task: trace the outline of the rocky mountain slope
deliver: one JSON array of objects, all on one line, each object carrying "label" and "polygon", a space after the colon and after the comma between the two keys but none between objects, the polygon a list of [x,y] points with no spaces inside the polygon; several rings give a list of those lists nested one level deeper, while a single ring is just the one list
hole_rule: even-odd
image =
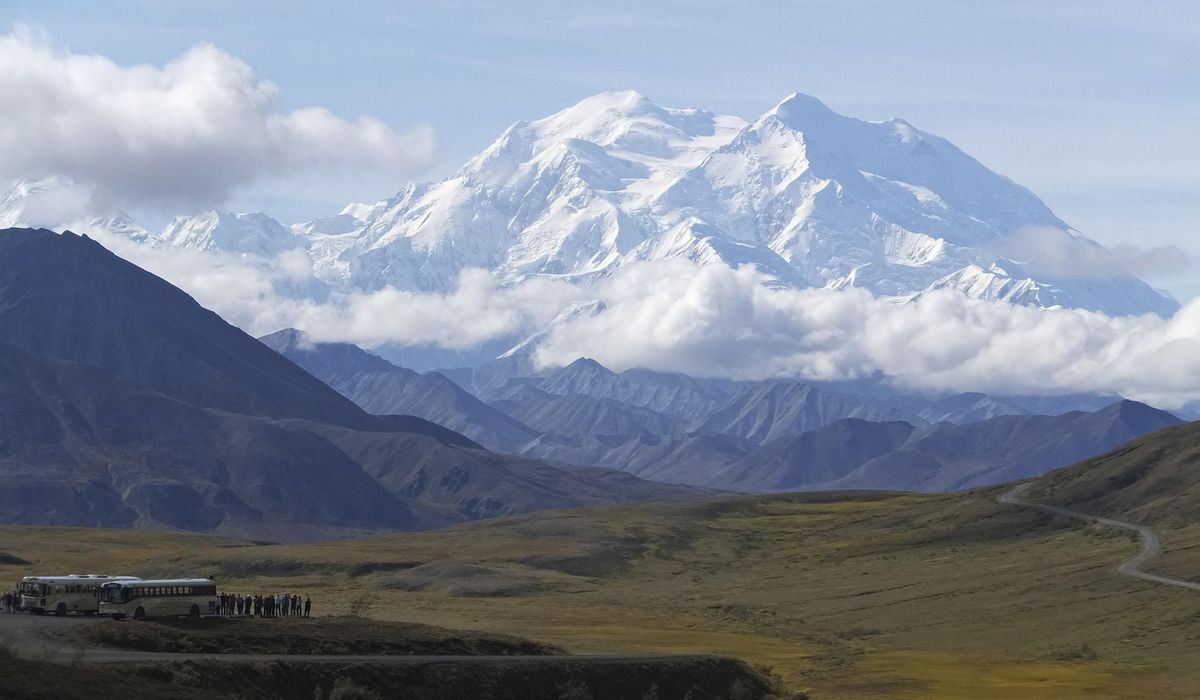
[{"label": "rocky mountain slope", "polygon": [[0,521],[14,523],[167,527],[281,539],[316,539],[369,528],[415,529],[475,518],[541,509],[684,495],[680,489],[645,482],[621,472],[565,471],[528,459],[491,453],[458,433],[412,416],[373,416],[271,349],[229,325],[166,282],[116,257],[92,240],[69,233],[12,229],[0,231],[0,464]]},{"label": "rocky mountain slope", "polygon": [[1148,434],[1124,444],[1106,453],[1040,477],[1028,491],[1028,499],[1061,506],[1092,514],[1163,527],[1184,527],[1194,525],[1200,510],[1200,423],[1187,423]]},{"label": "rocky mountain slope", "polygon": [[279,418],[300,417],[351,426],[372,425],[372,419],[348,400],[291,363],[281,363],[277,355],[200,305],[179,289],[111,253],[88,237],[18,229],[0,233],[0,339],[37,355],[97,366],[156,391],[205,407]]},{"label": "rocky mountain slope", "polygon": [[490,448],[508,452],[520,452],[525,445],[539,436],[539,432],[481,401],[439,373],[422,374],[396,366],[351,344],[327,343],[315,344],[300,330],[288,329],[258,339],[263,343],[301,367],[369,412],[377,415],[400,414],[417,416],[459,432]]},{"label": "rocky mountain slope", "polygon": [[1137,402],[1122,401],[1095,412],[1074,412],[1058,416],[1000,416],[961,425],[942,423],[920,428],[903,422],[875,423],[852,419],[840,420],[822,428],[767,444],[731,466],[714,485],[743,490],[778,490],[875,489],[917,491],[949,491],[1033,477],[1106,451],[1142,435],[1181,423],[1175,416]]}]

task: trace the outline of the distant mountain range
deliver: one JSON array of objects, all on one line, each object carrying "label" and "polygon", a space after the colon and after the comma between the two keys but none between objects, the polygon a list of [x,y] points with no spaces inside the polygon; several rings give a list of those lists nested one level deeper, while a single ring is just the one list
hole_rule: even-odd
[{"label": "distant mountain range", "polygon": [[607,466],[652,480],[739,491],[862,489],[937,491],[956,490],[1038,475],[1100,453],[1136,437],[1181,422],[1167,412],[1113,396],[1004,397],[970,394],[935,397],[907,395],[868,383],[833,385],[787,382],[733,383],[639,370],[615,373],[587,358],[544,373],[529,373],[511,356],[474,371],[448,372],[474,389],[476,396],[439,371],[422,374],[398,367],[351,344],[316,344],[299,331],[289,329],[261,340],[369,410],[408,412],[451,427],[490,447],[561,464]]},{"label": "distant mountain range", "polygon": [[537,431],[481,401],[439,373],[422,374],[396,366],[355,346],[347,344],[329,344],[315,345],[300,331],[289,329],[261,338],[262,342],[372,413],[417,415],[463,434],[494,449],[515,453],[539,435]]},{"label": "distant mountain range", "polygon": [[350,344],[317,344],[298,330],[281,331],[256,342],[168,283],[115,256],[85,236],[41,230],[0,230],[0,523],[172,528],[288,540],[313,540],[383,529],[420,529],[465,520],[541,509],[692,496],[700,490],[766,491],[828,489],[954,490],[1032,476],[1087,458],[1180,421],[1170,414],[1113,396],[997,397],[978,394],[923,396],[901,393],[883,383],[730,382],[636,369],[616,373],[585,357],[563,368],[536,371],[520,348],[480,367],[417,374]]},{"label": "distant mountain range", "polygon": [[177,288],[115,256],[87,237],[41,230],[0,230],[0,522],[26,524],[165,527],[288,540],[320,539],[371,529],[419,529],[469,519],[542,509],[689,495],[690,490],[646,482],[619,471],[556,468],[531,459],[491,453],[460,433],[415,417],[369,414],[319,380],[202,307]]},{"label": "distant mountain range", "polygon": [[1030,191],[991,171],[946,140],[897,119],[870,123],[837,114],[813,97],[794,94],[752,122],[695,109],[665,109],[636,92],[600,93],[549,117],[515,124],[445,181],[410,185],[392,197],[372,204],[350,204],[339,214],[288,227],[262,213],[208,212],[176,219],[159,235],[150,234],[120,213],[77,213],[70,222],[37,220],[46,207],[32,205],[64,183],[18,183],[0,202],[0,225],[82,226],[84,231],[102,229],[151,244],[230,253],[269,261],[284,252],[303,251],[313,260],[316,280],[295,290],[299,294],[370,291],[389,286],[404,290],[448,291],[465,268],[485,268],[506,284],[536,275],[589,283],[636,261],[681,257],[701,264],[754,265],[782,287],[862,287],[881,297],[911,298],[931,289],[953,288],[971,297],[1031,305],[1087,308],[1115,315],[1151,312],[1168,315],[1179,307],[1173,299],[1130,276],[1091,278],[1047,272],[1040,260],[1008,258],[1002,244],[1012,234],[1032,227],[1052,232],[1085,248],[1103,249],[1068,226]]},{"label": "distant mountain range", "polygon": [[999,416],[961,425],[942,423],[919,428],[903,422],[874,423],[857,419],[844,419],[801,435],[772,441],[731,466],[716,485],[743,490],[773,490],[882,489],[912,491],[950,491],[1011,481],[1039,475],[1106,451],[1142,435],[1182,422],[1174,416],[1137,402],[1122,401],[1094,412],[1074,412],[1057,416]]},{"label": "distant mountain range", "polygon": [[[759,491],[825,489],[955,490],[1045,473],[1180,421],[1171,414],[1113,396],[1012,397],[978,394],[914,395],[872,378],[856,382],[730,381],[637,369],[615,372],[585,357],[559,368],[537,369],[532,359],[547,329],[462,352],[486,359],[458,362],[450,352],[426,355],[418,373],[349,344],[318,344],[295,329],[254,340],[171,285],[75,234],[11,228],[0,237],[0,522],[181,528],[286,540],[317,539],[376,529],[411,529],[539,509],[690,496],[700,489]],[[120,237],[144,246],[219,253],[288,271],[275,293],[320,302],[384,288],[430,292],[452,291],[462,270],[483,267],[505,285],[540,276],[590,286],[639,261],[683,259],[704,265],[754,265],[779,288],[862,288],[900,304],[941,288],[979,299],[1043,307],[1073,307],[1113,314],[1174,313],[1177,302],[1132,276],[1053,275],[1041,259],[1018,259],[1004,247],[1014,233],[1055,236],[1083,249],[1104,251],[1056,217],[1033,193],[983,166],[949,142],[900,120],[866,122],[838,115],[814,98],[793,94],[752,123],[695,109],[666,109],[631,91],[596,95],[552,116],[511,126],[495,142],[442,182],[409,185],[386,201],[350,205],[337,215],[287,227],[265,213],[208,212],[179,217],[154,234],[120,212],[97,212],[60,179],[18,183],[0,197],[0,229],[35,223]],[[603,310],[603,302],[583,297],[560,311],[550,326]]]}]

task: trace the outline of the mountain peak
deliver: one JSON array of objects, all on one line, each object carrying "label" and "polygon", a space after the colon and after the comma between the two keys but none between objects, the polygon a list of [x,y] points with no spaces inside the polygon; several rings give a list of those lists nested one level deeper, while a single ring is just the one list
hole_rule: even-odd
[{"label": "mountain peak", "polygon": [[151,242],[154,237],[118,208],[106,211],[96,206],[90,190],[76,184],[72,179],[56,176],[39,178],[18,180],[5,192],[0,193],[0,228],[27,227],[61,230],[71,228],[98,233],[108,233],[141,242]]},{"label": "mountain peak", "polygon": [[922,133],[907,121],[897,117],[881,122],[866,121],[838,113],[816,97],[802,93],[795,92],[785,98],[763,117],[774,117],[789,127],[801,131],[808,129],[828,131],[835,129],[844,132],[846,136],[853,136],[856,132],[847,130],[860,129],[878,129],[882,133],[893,133],[903,141],[918,140]]},{"label": "mountain peak", "polygon": [[217,210],[211,210],[192,216],[179,216],[166,227],[161,235],[162,239],[177,246],[209,251],[216,251],[235,254],[248,254],[270,259],[285,251],[294,249],[302,245],[293,231],[268,215],[260,212],[239,213]]},{"label": "mountain peak", "polygon": [[614,373],[593,359],[588,357],[580,357],[570,363],[559,371],[564,374],[601,374],[606,375]]},{"label": "mountain peak", "polygon": [[546,119],[552,119],[556,116],[570,114],[575,115],[596,114],[605,113],[628,118],[643,115],[660,113],[666,111],[643,94],[635,90],[619,90],[602,92],[585,98],[568,108]]},{"label": "mountain peak", "polygon": [[261,337],[257,339],[279,353],[286,355],[287,351],[310,349],[316,345],[309,334],[302,330],[294,328],[287,328]]},{"label": "mountain peak", "polygon": [[1164,423],[1173,424],[1182,421],[1172,414],[1153,407],[1138,401],[1127,399],[1121,399],[1098,412],[1098,413],[1134,426],[1150,425],[1157,426]]},{"label": "mountain peak", "polygon": [[657,106],[645,95],[636,90],[630,89],[621,90],[604,91],[583,99],[576,106],[590,105],[615,109],[639,109],[649,105]]},{"label": "mountain peak", "polygon": [[728,141],[746,122],[732,117],[723,117],[695,108],[679,109],[662,107],[637,91],[626,90],[600,93],[584,99],[568,108],[542,119],[515,126],[513,130],[525,132],[525,137],[541,142],[540,150],[550,143],[559,143],[568,139],[578,139],[631,156],[670,160],[695,151],[698,145],[705,145],[704,151]]},{"label": "mountain peak", "polygon": [[317,342],[306,332],[292,327],[258,338],[261,343],[300,366],[321,380],[326,381],[335,367],[362,372],[398,372],[415,375],[411,370],[399,367],[376,355],[354,344],[338,342]]},{"label": "mountain peak", "polygon": [[670,112],[654,103],[639,92],[631,91],[605,92],[588,97],[565,109],[539,120],[518,123],[513,129],[529,128],[537,137],[553,139],[557,141],[574,138],[605,146],[628,128],[631,122],[662,122],[670,120]]},{"label": "mountain peak", "polygon": [[768,114],[773,114],[786,121],[789,116],[815,114],[840,116],[816,97],[798,92],[793,92],[778,103]]},{"label": "mountain peak", "polygon": [[39,355],[98,367],[158,392],[199,406],[258,416],[309,418],[344,426],[371,426],[375,421],[343,397],[294,366],[279,362],[274,353],[196,302],[183,291],[114,254],[95,241],[69,232],[59,235],[47,230],[12,229],[0,231],[0,340]]}]

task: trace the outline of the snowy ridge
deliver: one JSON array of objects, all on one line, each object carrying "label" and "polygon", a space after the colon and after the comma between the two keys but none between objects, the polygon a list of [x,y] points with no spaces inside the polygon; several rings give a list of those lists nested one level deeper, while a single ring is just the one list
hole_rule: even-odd
[{"label": "snowy ridge", "polygon": [[812,96],[792,95],[753,123],[700,111],[661,108],[634,91],[600,94],[545,119],[516,124],[444,182],[409,187],[383,203],[347,207],[320,247],[317,275],[336,289],[372,289],[391,284],[404,289],[444,291],[452,287],[459,269],[485,266],[507,284],[531,275],[552,275],[587,283],[633,261],[681,257],[702,264],[755,265],[783,286],[865,287],[879,296],[910,298],[932,288],[953,288],[973,297],[1036,305],[1083,307],[1119,314],[1175,311],[1175,301],[1135,279],[1091,280],[1041,280],[990,252],[1000,240],[1025,227],[1046,227],[1076,234],[1030,191],[993,172],[945,140],[898,119],[869,123],[838,115]]},{"label": "snowy ridge", "polygon": [[15,183],[0,198],[0,228],[25,227],[59,230],[69,229],[96,234],[109,234],[147,244],[158,244],[158,239],[121,211],[95,212],[88,193],[82,191],[69,181],[62,178],[50,177],[34,180],[22,180]]},{"label": "snowy ridge", "polygon": [[162,239],[172,245],[189,249],[253,255],[268,259],[273,258],[286,251],[307,246],[291,230],[265,214],[259,213],[234,214],[226,212],[210,211],[193,217],[179,217],[169,224],[161,235]]},{"label": "snowy ridge", "polygon": [[[632,91],[602,93],[543,119],[517,123],[445,181],[409,185],[392,197],[372,204],[351,204],[335,215],[288,227],[263,214],[207,213],[175,220],[160,237],[169,245],[271,259],[290,251],[304,251],[312,260],[314,275],[333,292],[350,293],[384,289],[451,292],[464,268],[486,268],[507,285],[532,276],[554,276],[586,285],[636,261],[682,258],[701,264],[754,265],[782,287],[864,288],[879,296],[905,301],[933,289],[952,288],[974,298],[1045,307],[1078,307],[1116,315],[1175,312],[1178,302],[1134,278],[1050,278],[1030,271],[1043,268],[997,257],[1000,244],[1017,232],[1044,229],[1084,240],[1029,190],[993,172],[943,138],[920,130],[900,119],[871,123],[837,114],[813,97],[794,93],[753,123],[696,109],[667,109]],[[158,240],[119,215],[91,217],[90,225],[149,241]],[[15,191],[0,202],[0,223],[21,222],[26,193]]]}]

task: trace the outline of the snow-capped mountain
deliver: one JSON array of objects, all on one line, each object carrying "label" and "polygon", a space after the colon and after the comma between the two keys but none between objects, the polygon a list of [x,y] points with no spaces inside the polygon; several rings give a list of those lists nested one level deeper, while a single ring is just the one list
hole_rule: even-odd
[{"label": "snow-capped mountain", "polygon": [[[701,264],[754,265],[780,287],[865,288],[879,296],[910,300],[932,289],[952,288],[974,298],[1045,307],[1080,307],[1116,315],[1175,312],[1176,300],[1132,277],[1099,278],[1050,276],[1036,260],[1011,260],[1000,254],[1006,239],[1016,233],[1043,230],[1097,247],[1062,221],[1032,192],[993,172],[943,138],[922,131],[899,119],[871,123],[837,114],[813,97],[793,94],[753,123],[696,109],[666,109],[631,91],[598,94],[549,117],[512,125],[495,142],[442,182],[409,185],[389,199],[370,204],[351,204],[336,215],[286,227],[265,214],[208,213],[175,219],[160,236],[152,236],[120,213],[74,217],[85,225],[144,241],[252,257],[266,264],[291,251],[305,251],[321,284],[298,287],[349,293],[395,287],[404,290],[445,292],[455,288],[460,270],[483,267],[507,284],[532,276],[553,276],[587,284],[635,261],[681,257]],[[55,184],[21,183],[0,202],[0,224],[55,225],[28,213],[60,189]]]},{"label": "snow-capped mountain", "polygon": [[660,237],[652,203],[671,185],[737,134],[744,124],[740,119],[694,110],[665,109],[632,92],[597,95],[548,118],[512,125],[500,138],[444,182],[410,186],[385,202],[342,212],[364,222],[355,242],[338,256],[341,267],[330,266],[321,272],[344,276],[341,281],[359,290],[389,285],[407,289],[444,290],[453,287],[458,272],[465,267],[486,267],[507,283],[535,273],[584,277],[613,270],[633,251]]},{"label": "snow-capped mountain", "polygon": [[388,285],[415,290],[442,291],[452,288],[461,268],[486,267],[508,283],[530,275],[554,275],[586,282],[636,260],[682,257],[701,263],[754,264],[785,286],[865,287],[880,296],[909,297],[931,288],[954,288],[971,296],[1026,304],[1091,308],[1115,314],[1174,311],[1176,302],[1136,279],[1048,279],[1029,274],[1020,262],[997,258],[994,246],[1016,231],[1036,225],[1078,236],[1030,191],[993,172],[943,138],[922,131],[902,120],[867,122],[839,115],[814,98],[794,94],[753,123],[694,109],[664,109],[634,91],[599,94],[542,120],[518,123],[442,183],[411,185],[390,199],[371,205],[350,205],[341,214],[297,227],[310,241],[319,277],[336,288],[373,289]]},{"label": "snow-capped mountain", "polygon": [[252,255],[271,260],[286,251],[307,247],[305,243],[290,229],[264,213],[247,213],[237,214],[215,211],[209,211],[198,215],[187,217],[178,217],[167,226],[161,235],[162,239],[175,246],[204,251],[217,251],[243,255]]},{"label": "snow-capped mountain", "polygon": [[0,229],[14,227],[48,228],[54,230],[72,229],[82,233],[110,234],[143,243],[154,243],[156,238],[121,211],[96,212],[87,193],[64,178],[50,177],[34,180],[22,180],[15,183],[0,198]]},{"label": "snow-capped mountain", "polygon": [[1046,308],[1062,306],[1087,309],[1114,315],[1135,315],[1149,311],[1163,315],[1171,315],[1179,306],[1172,297],[1136,279],[1124,277],[1091,279],[1081,278],[1051,278],[1034,275],[1025,269],[1022,264],[1011,260],[996,260],[985,269],[977,264],[970,264],[932,283],[926,291],[936,289],[955,289],[973,298]]}]

